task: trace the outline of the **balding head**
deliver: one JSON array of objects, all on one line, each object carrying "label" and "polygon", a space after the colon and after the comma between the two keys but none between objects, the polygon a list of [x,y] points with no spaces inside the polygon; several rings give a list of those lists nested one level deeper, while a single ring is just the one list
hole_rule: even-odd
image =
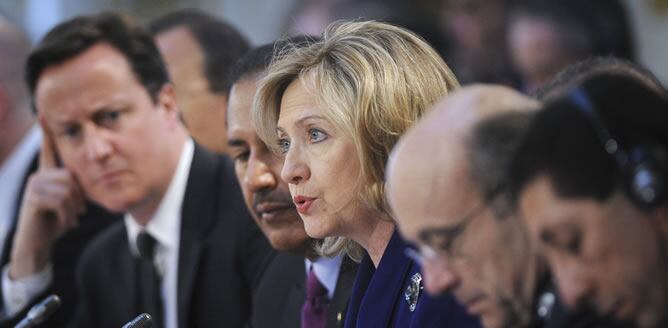
[{"label": "balding head", "polygon": [[[423,270],[427,292],[440,293],[450,290],[475,315],[480,315],[485,327],[505,327],[510,323],[519,323],[520,327],[529,320],[528,315],[534,289],[535,267],[526,250],[527,243],[522,234],[519,220],[499,220],[481,191],[481,182],[477,180],[478,158],[480,153],[490,153],[487,148],[499,149],[496,144],[489,144],[486,134],[491,131],[513,130],[516,125],[508,124],[503,116],[514,113],[528,113],[539,107],[538,103],[506,87],[477,85],[463,88],[449,95],[403,137],[393,151],[388,169],[388,197],[400,230],[404,237],[419,246],[424,257]],[[501,164],[492,155],[488,165]],[[496,118],[502,118],[499,126]]]},{"label": "balding head", "polygon": [[[539,103],[506,87],[486,85],[474,85],[455,91],[443,100],[402,138],[392,153],[388,170],[389,200],[400,223],[401,230],[408,236],[416,236],[416,225],[411,219],[407,220],[411,224],[404,224],[404,218],[413,217],[418,208],[426,208],[429,203],[434,202],[446,207],[474,206],[478,201],[476,191],[472,184],[468,158],[469,154],[468,143],[474,126],[481,121],[499,114],[511,112],[527,112],[539,108]],[[439,220],[443,215],[415,216],[415,220]],[[436,222],[420,222],[428,225],[440,223]]]}]

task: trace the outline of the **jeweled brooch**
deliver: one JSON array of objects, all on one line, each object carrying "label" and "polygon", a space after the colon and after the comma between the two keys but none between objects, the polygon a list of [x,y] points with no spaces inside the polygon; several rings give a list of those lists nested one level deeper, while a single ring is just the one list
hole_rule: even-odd
[{"label": "jeweled brooch", "polygon": [[414,311],[417,305],[421,290],[423,289],[422,283],[422,277],[420,273],[416,273],[411,277],[411,281],[406,290],[404,294],[405,299],[409,305],[410,312]]}]

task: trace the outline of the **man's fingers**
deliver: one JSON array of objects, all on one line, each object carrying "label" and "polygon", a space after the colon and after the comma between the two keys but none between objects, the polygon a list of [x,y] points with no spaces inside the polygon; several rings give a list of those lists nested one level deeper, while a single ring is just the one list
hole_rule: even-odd
[{"label": "man's fingers", "polygon": [[57,168],[52,168],[50,169],[45,169],[34,174],[31,178],[29,189],[35,192],[42,192],[46,189],[61,188],[67,191],[72,195],[71,197],[76,203],[85,202],[85,196],[82,189],[74,176],[65,169]]},{"label": "man's fingers", "polygon": [[39,165],[40,169],[47,168],[52,168],[57,167],[56,153],[55,148],[53,143],[53,139],[49,129],[43,118],[40,115],[39,120],[42,131],[42,143],[40,151]]},{"label": "man's fingers", "polygon": [[34,204],[43,212],[54,212],[57,216],[60,227],[70,228],[77,225],[79,215],[82,211],[84,201],[83,197],[76,186],[71,181],[68,183],[47,183],[37,184],[34,188],[35,195]]},{"label": "man's fingers", "polygon": [[55,193],[52,193],[39,196],[40,210],[43,214],[42,220],[48,220],[40,224],[45,224],[51,228],[57,235],[68,229],[72,226],[72,221],[76,219],[76,214],[74,210],[74,206],[71,202],[67,201],[66,196]]}]

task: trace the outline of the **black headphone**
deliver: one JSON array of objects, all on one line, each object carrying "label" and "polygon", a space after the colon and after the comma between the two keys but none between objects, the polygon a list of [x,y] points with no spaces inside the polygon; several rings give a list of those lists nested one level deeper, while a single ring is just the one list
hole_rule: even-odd
[{"label": "black headphone", "polygon": [[657,147],[647,144],[635,145],[627,151],[620,146],[605,125],[589,96],[583,88],[578,87],[569,93],[571,101],[579,111],[583,113],[594,127],[596,133],[606,152],[612,156],[623,175],[625,189],[633,202],[642,209],[652,209],[663,203],[666,199],[666,175],[664,171],[666,167],[662,157],[657,151]]}]

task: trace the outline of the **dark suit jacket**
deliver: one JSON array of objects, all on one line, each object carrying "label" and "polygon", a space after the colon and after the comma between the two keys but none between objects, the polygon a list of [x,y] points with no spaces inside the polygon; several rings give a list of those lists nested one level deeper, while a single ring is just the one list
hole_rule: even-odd
[{"label": "dark suit jacket", "polygon": [[[89,202],[86,211],[79,220],[79,226],[63,235],[55,244],[52,252],[53,276],[53,281],[49,289],[35,298],[31,304],[31,306],[38,302],[43,298],[52,293],[58,294],[62,301],[62,305],[47,324],[42,325],[38,327],[63,327],[73,314],[77,300],[77,295],[75,285],[75,268],[79,258],[88,243],[102,231],[113,223],[120,221],[121,215],[111,213],[94,204]],[[9,262],[20,208],[22,196],[17,198],[16,210],[13,219],[13,225],[8,234],[1,260],[2,268]],[[30,306],[14,317],[0,323],[0,327],[12,327],[25,316]],[[38,155],[36,154],[27,173],[24,178],[20,194],[23,195],[29,176],[36,171],[38,162]],[[4,307],[2,297],[0,297],[0,310]]]},{"label": "dark suit jacket", "polygon": [[[251,324],[252,328],[300,328],[301,308],[304,303],[306,294],[305,289],[305,282],[306,278],[304,258],[286,253],[279,253],[268,267],[257,291],[254,304],[253,318]],[[345,256],[342,263],[335,291],[328,310],[327,327],[342,327],[345,313],[357,268],[357,264]]]},{"label": "dark suit jacket", "polygon": [[407,245],[395,231],[376,270],[369,256],[365,256],[360,264],[353,288],[345,323],[345,327],[349,328],[354,327],[364,328],[369,327],[439,327],[476,328],[480,326],[477,320],[469,316],[461,306],[449,294],[439,297],[431,297],[419,286],[419,293],[408,293],[417,297],[417,302],[414,311],[410,311],[408,302],[405,298],[405,294],[412,283],[412,278],[421,272],[420,267],[403,253]]},{"label": "dark suit jacket", "polygon": [[[229,160],[221,156],[216,156],[196,146],[183,201],[178,270],[177,302],[179,327],[243,327],[250,318],[252,295],[264,269],[274,255],[273,250],[248,213],[243,200]],[[94,241],[83,255],[78,272],[80,301],[73,327],[120,327],[138,314],[138,284],[135,272],[135,260],[130,252],[125,225],[120,221]]]}]

